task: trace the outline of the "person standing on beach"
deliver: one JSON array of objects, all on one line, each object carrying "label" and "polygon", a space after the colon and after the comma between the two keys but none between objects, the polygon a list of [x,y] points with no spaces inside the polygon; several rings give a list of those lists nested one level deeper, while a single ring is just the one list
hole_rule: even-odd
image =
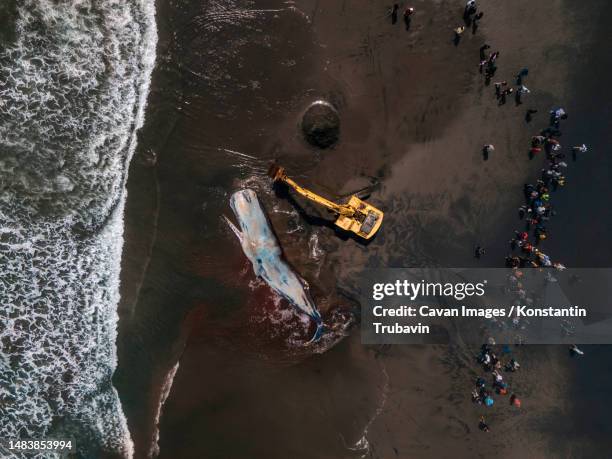
[{"label": "person standing on beach", "polygon": [[542,151],[542,148],[538,146],[532,146],[529,151],[529,158],[532,159]]},{"label": "person standing on beach", "polygon": [[484,12],[480,12],[474,16],[472,23],[472,34],[475,34],[479,25],[478,23],[482,18],[484,16]]},{"label": "person standing on beach", "polygon": [[520,70],[516,76],[516,84],[519,86],[521,86],[523,82],[523,78],[527,76],[528,74],[528,68],[524,68]]},{"label": "person standing on beach", "polygon": [[498,51],[491,53],[487,61],[486,74],[487,78],[489,78],[493,77],[497,69],[496,65],[496,61],[499,56],[499,51]]},{"label": "person standing on beach", "polygon": [[512,94],[513,90],[512,88],[505,89],[507,90],[502,91],[501,95],[499,99],[499,105],[504,105],[506,102],[507,96],[511,94]]},{"label": "person standing on beach", "polygon": [[471,15],[475,14],[477,10],[476,1],[474,0],[468,0],[465,7],[464,14],[464,20],[469,21]]},{"label": "person standing on beach", "polygon": [[558,108],[550,111],[551,118],[550,123],[552,125],[558,128],[560,120],[565,120],[568,116],[566,112],[563,108]]},{"label": "person standing on beach", "polygon": [[576,161],[578,156],[578,153],[584,153],[588,151],[588,149],[586,145],[584,144],[581,145],[572,147],[572,157],[573,161]]},{"label": "person standing on beach", "polygon": [[481,416],[479,423],[479,429],[484,432],[489,432],[490,430],[489,426],[486,424],[484,416]]},{"label": "person standing on beach", "polygon": [[461,37],[461,36],[465,30],[465,26],[460,26],[453,30],[455,34],[454,41],[455,46],[457,46],[459,44]]},{"label": "person standing on beach", "polygon": [[518,408],[522,407],[521,406],[521,402],[519,398],[513,393],[511,395],[509,399],[510,405],[516,406]]},{"label": "person standing on beach", "polygon": [[480,59],[481,61],[486,60],[486,55],[485,53],[487,49],[490,49],[490,45],[489,45],[485,43],[485,44],[482,45],[479,50],[480,50]]},{"label": "person standing on beach", "polygon": [[488,160],[489,156],[489,154],[495,150],[495,149],[494,145],[490,144],[484,144],[482,150],[483,158],[485,161]]},{"label": "person standing on beach", "polygon": [[536,109],[529,109],[526,111],[525,120],[528,124],[533,119],[533,115],[539,111]]},{"label": "person standing on beach", "polygon": [[570,354],[572,357],[577,356],[584,355],[584,351],[580,350],[575,344],[570,347]]},{"label": "person standing on beach", "polygon": [[492,77],[495,75],[497,68],[494,62],[488,61],[487,61],[485,73],[485,80],[487,85],[488,85]]},{"label": "person standing on beach", "polygon": [[519,207],[519,218],[522,220],[526,215],[531,213],[532,211],[532,209],[526,205],[523,205]]},{"label": "person standing on beach", "polygon": [[551,155],[561,150],[561,146],[558,140],[555,139],[549,136],[546,140],[544,145],[548,160],[549,159],[551,159]]},{"label": "person standing on beach", "polygon": [[391,20],[392,24],[395,24],[397,22],[398,16],[399,4],[395,3],[392,8],[391,13],[390,11]]},{"label": "person standing on beach", "polygon": [[515,372],[520,368],[520,364],[513,358],[511,358],[511,359],[506,366],[506,370],[511,372]]},{"label": "person standing on beach", "polygon": [[522,104],[522,102],[521,98],[523,94],[527,94],[531,92],[530,91],[529,89],[523,85],[522,85],[517,88],[515,97],[516,101],[516,105],[518,105]]},{"label": "person standing on beach", "polygon": [[498,100],[501,96],[502,91],[502,87],[503,87],[507,85],[507,81],[500,81],[502,82],[498,82],[494,83],[496,97]]},{"label": "person standing on beach", "polygon": [[483,74],[483,70],[486,64],[487,64],[487,60],[481,60],[481,61],[479,65],[479,73]]},{"label": "person standing on beach", "polygon": [[584,153],[587,151],[588,151],[588,147],[584,144],[583,144],[579,146],[574,146],[572,149],[579,152]]},{"label": "person standing on beach", "polygon": [[404,17],[404,21],[406,29],[407,30],[411,29],[410,28],[411,22],[411,18],[414,13],[415,9],[413,7],[409,7],[405,9],[403,17]]}]

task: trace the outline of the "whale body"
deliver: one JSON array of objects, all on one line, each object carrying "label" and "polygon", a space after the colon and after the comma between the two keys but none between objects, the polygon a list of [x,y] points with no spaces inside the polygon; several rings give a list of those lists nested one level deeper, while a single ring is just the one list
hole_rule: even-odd
[{"label": "whale body", "polygon": [[281,248],[255,192],[249,188],[235,192],[230,199],[230,205],[238,221],[239,230],[229,219],[225,218],[228,224],[240,241],[243,251],[252,264],[255,274],[266,282],[272,290],[284,298],[300,311],[310,317],[316,323],[316,330],[311,342],[316,341],[320,338],[323,331],[323,325],[321,316],[309,293],[309,287],[305,280],[292,270],[283,257]]}]

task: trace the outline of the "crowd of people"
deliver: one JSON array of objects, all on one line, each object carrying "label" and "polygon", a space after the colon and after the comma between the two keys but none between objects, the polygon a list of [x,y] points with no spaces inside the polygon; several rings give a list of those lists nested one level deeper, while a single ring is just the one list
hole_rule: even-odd
[{"label": "crowd of people", "polygon": [[[486,372],[490,373],[492,377],[490,388],[488,387],[485,379],[481,377],[477,378],[475,387],[472,392],[472,401],[478,404],[482,404],[486,406],[491,406],[495,403],[492,394],[507,395],[509,391],[508,383],[504,381],[503,372],[515,372],[519,370],[520,365],[516,359],[511,358],[504,364],[489,345],[485,344],[481,348],[480,353],[477,358],[478,362]],[[520,407],[520,401],[515,394],[511,394],[511,404]],[[502,354],[509,354],[510,350],[506,345],[502,350]]]},{"label": "crowd of people", "polygon": [[[506,375],[517,372],[521,367],[517,359],[512,356],[512,351],[509,345],[500,346],[499,354],[494,350],[495,342],[491,337],[488,344],[483,344],[478,355],[476,356],[476,360],[482,370],[489,377],[489,382],[487,382],[487,376],[481,376],[477,378],[471,394],[472,402],[487,408],[492,407],[495,403],[495,396],[508,396],[508,402],[513,408],[521,408],[521,401],[517,394],[512,391],[509,383],[504,375]],[[479,425],[479,429],[488,433],[490,429],[483,416],[480,420]],[[517,300],[520,296],[518,288],[511,291],[516,294]],[[513,320],[513,325],[519,328],[519,324]],[[510,287],[518,287],[516,285]]]},{"label": "crowd of people", "polygon": [[[568,166],[560,143],[557,137],[561,135],[560,126],[561,120],[567,119],[567,112],[562,108],[556,108],[550,111],[550,125],[538,134],[533,136],[530,142],[529,157],[533,159],[544,151],[547,163],[546,167],[541,169],[539,179],[534,183],[526,183],[523,188],[524,202],[519,209],[519,218],[525,222],[525,229],[515,231],[515,236],[510,241],[511,252],[506,258],[506,266],[512,268],[535,267],[551,267],[562,271],[566,267],[561,263],[552,261],[540,248],[540,243],[549,237],[548,222],[555,214],[551,199],[552,193],[565,186],[566,182],[564,171]],[[578,152],[586,152],[588,148],[584,145],[572,147],[572,153],[575,157]]]},{"label": "crowd of people", "polygon": [[[512,272],[508,277],[510,291],[514,292],[520,301],[529,302],[530,298],[522,286],[521,280],[523,268],[552,268],[560,271],[566,269],[563,264],[552,260],[541,248],[541,243],[549,237],[548,222],[556,214],[551,202],[551,194],[566,185],[565,170],[568,166],[565,153],[559,141],[561,124],[569,116],[563,107],[550,109],[549,125],[531,138],[528,155],[531,160],[544,153],[546,157],[546,166],[541,170],[539,179],[534,183],[526,183],[523,188],[524,202],[518,210],[519,218],[525,225],[524,229],[515,231],[515,235],[510,241],[510,252],[505,261],[507,267],[512,268]],[[476,360],[483,370],[491,376],[490,383],[483,377],[477,377],[471,396],[474,403],[489,407],[495,404],[495,395],[508,395],[509,404],[517,408],[521,408],[521,401],[516,394],[510,391],[509,385],[504,378],[504,373],[514,373],[520,369],[520,365],[516,359],[510,356],[512,350],[507,346],[503,346],[500,357],[493,351],[493,343],[482,345]],[[513,85],[504,80],[494,82],[494,90],[498,105],[504,105],[513,93],[517,107],[523,103],[523,97],[531,92],[524,83],[529,74],[529,69],[524,67],[515,76]],[[484,15],[478,8],[476,0],[467,0],[463,15],[464,24],[454,29],[454,44],[458,45],[464,33],[470,26],[474,35]],[[491,50],[491,45],[484,43],[479,50],[479,72],[484,75],[486,85],[490,84],[497,72],[497,64],[500,52]],[[588,147],[584,144],[570,148],[574,162],[579,155],[588,151]],[[496,148],[493,144],[484,144],[482,150],[483,159],[487,161]],[[415,8],[407,7],[403,14],[407,31]],[[524,120],[529,124],[538,110],[532,108],[527,108]],[[390,12],[393,24],[397,22],[400,4],[395,4]],[[485,416],[481,416],[478,426],[481,431],[489,432],[491,427],[486,423]],[[474,253],[476,258],[480,258],[486,254],[484,247],[477,246]],[[571,356],[580,356],[584,353],[574,344],[570,349]]]},{"label": "crowd of people", "polygon": [[[524,204],[518,209],[519,219],[525,223],[524,229],[515,231],[515,235],[510,241],[510,252],[505,261],[507,267],[512,268],[512,272],[509,276],[510,290],[517,295],[518,301],[529,302],[530,298],[521,283],[522,269],[528,267],[564,270],[565,266],[561,263],[553,261],[541,248],[541,243],[549,237],[548,222],[555,214],[551,199],[552,193],[566,185],[565,169],[569,166],[559,140],[561,133],[561,123],[569,117],[564,107],[550,109],[550,119],[547,127],[531,138],[529,149],[529,158],[534,159],[543,153],[546,157],[546,166],[541,169],[539,179],[534,183],[528,183],[523,186]],[[507,345],[503,347],[502,355],[506,357],[506,362],[493,351],[491,345],[485,344],[481,348],[476,360],[484,371],[490,375],[491,381],[489,385],[484,377],[478,377],[472,392],[472,402],[491,408],[495,402],[495,395],[509,395],[509,404],[520,409],[521,401],[515,393],[511,393],[508,384],[504,378],[503,372],[517,372],[521,365],[513,358],[508,356],[512,353]],[[524,83],[529,74],[528,68],[523,68],[514,76],[514,87],[505,80],[496,81],[493,86],[498,105],[505,105],[508,99],[513,93],[517,107],[523,103],[523,97],[531,92]],[[500,51],[491,51],[491,46],[485,43],[480,48],[479,72],[485,76],[485,84],[489,85],[496,74]],[[463,18],[467,25],[481,19],[483,15],[478,9],[475,0],[469,0],[465,7]],[[487,161],[495,149],[494,144],[484,144],[482,150],[483,159]],[[583,144],[571,148],[572,160],[589,149]],[[528,108],[525,115],[525,122],[530,123],[538,110],[533,108]],[[479,422],[479,429],[488,433],[490,429],[483,415]],[[455,28],[455,44],[458,44],[465,27]],[[570,349],[570,354],[576,357],[584,353],[574,345]],[[475,257],[480,258],[486,253],[484,248],[477,246],[475,250]]]}]

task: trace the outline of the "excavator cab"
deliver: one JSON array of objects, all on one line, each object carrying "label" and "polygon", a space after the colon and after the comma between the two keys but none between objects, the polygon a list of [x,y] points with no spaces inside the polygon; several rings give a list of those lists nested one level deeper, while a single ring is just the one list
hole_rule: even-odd
[{"label": "excavator cab", "polygon": [[268,173],[274,182],[282,182],[294,190],[301,195],[312,201],[322,205],[338,216],[334,224],[346,231],[349,231],[367,240],[373,237],[381,227],[384,214],[380,210],[355,196],[351,196],[346,204],[337,204],[307,189],[300,186],[286,175],[284,168],[274,164],[270,168]]}]

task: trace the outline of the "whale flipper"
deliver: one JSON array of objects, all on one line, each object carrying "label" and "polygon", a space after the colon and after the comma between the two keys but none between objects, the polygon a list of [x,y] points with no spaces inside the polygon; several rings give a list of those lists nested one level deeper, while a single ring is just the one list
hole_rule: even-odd
[{"label": "whale flipper", "polygon": [[223,216],[223,218],[229,227],[234,233],[239,240],[242,246],[243,239],[243,235],[241,231],[225,216]]}]

